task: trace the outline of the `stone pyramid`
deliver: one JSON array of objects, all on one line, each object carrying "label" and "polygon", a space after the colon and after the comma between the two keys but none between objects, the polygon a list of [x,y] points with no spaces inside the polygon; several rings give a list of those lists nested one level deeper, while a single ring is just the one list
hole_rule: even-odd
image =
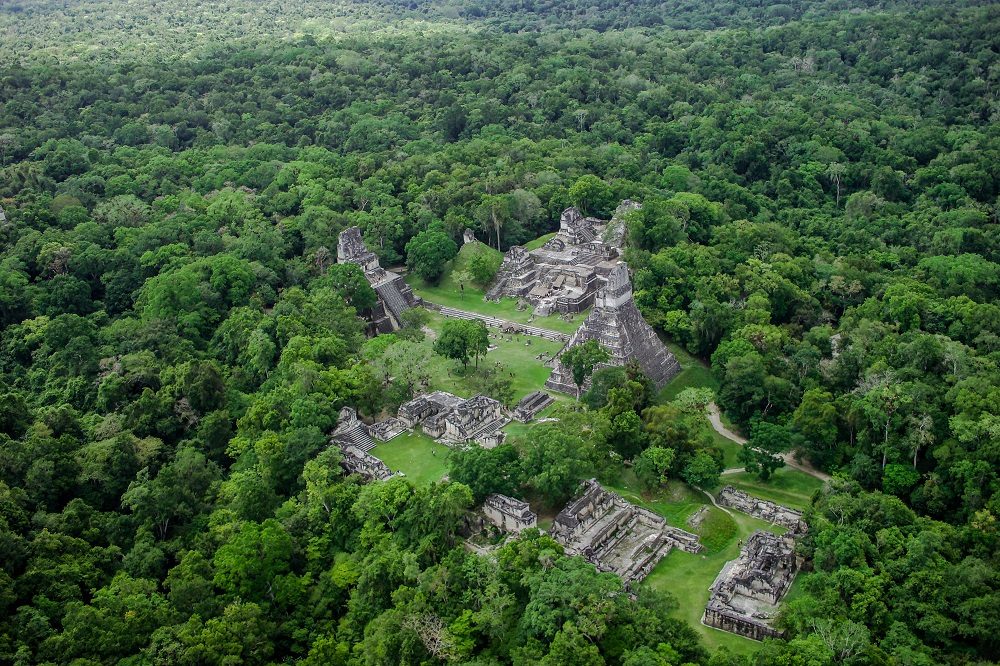
[{"label": "stone pyramid", "polygon": [[380,333],[387,333],[400,328],[402,323],[401,316],[404,311],[419,304],[420,300],[400,275],[381,267],[377,255],[369,250],[362,239],[360,228],[356,226],[342,231],[338,239],[338,263],[354,263],[361,267],[369,283],[375,291],[378,299],[376,306],[369,315],[375,332]]},{"label": "stone pyramid", "polygon": [[[634,303],[627,265],[621,261],[613,269],[606,282],[597,292],[594,308],[564,348],[562,352],[593,338],[609,351],[611,358],[604,366],[623,366],[631,360],[637,361],[645,374],[651,378],[657,388],[663,388],[680,370],[680,364],[644,319]],[[549,389],[575,395],[577,390],[570,371],[560,364],[561,353],[555,360],[555,367],[545,385]]]}]

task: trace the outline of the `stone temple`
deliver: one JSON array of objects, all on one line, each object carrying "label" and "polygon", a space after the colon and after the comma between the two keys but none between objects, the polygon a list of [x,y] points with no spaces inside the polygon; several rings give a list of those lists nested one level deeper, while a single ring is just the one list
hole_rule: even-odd
[{"label": "stone temple", "polygon": [[595,295],[617,263],[624,238],[624,214],[639,207],[635,202],[625,201],[619,207],[609,224],[595,218],[585,218],[577,208],[568,208],[561,214],[559,231],[540,248],[530,251],[520,246],[512,247],[506,254],[495,279],[486,293],[486,299],[496,301],[503,297],[523,298],[534,307],[535,315],[544,316],[553,313],[580,313],[593,304]]},{"label": "stone temple", "polygon": [[432,393],[421,395],[402,405],[398,411],[398,419],[410,427],[420,424],[425,434],[445,444],[457,444],[472,441],[486,448],[493,448],[503,442],[504,434],[501,429],[511,420],[509,413],[502,403],[482,394],[465,399],[443,391],[437,391]]},{"label": "stone temple", "polygon": [[404,311],[420,303],[420,299],[414,295],[409,285],[403,280],[402,276],[382,268],[376,255],[368,249],[363,240],[358,226],[346,229],[339,235],[337,252],[338,256],[338,263],[352,263],[361,267],[368,281],[377,294],[378,301],[371,314],[371,318],[375,333],[388,333],[401,327],[401,316]]},{"label": "stone temple", "polygon": [[615,493],[604,489],[594,478],[584,482],[582,495],[568,504],[556,517],[549,532],[554,539],[562,545],[567,555],[580,555],[602,571],[616,573],[628,585],[645,577],[659,561],[675,547],[690,553],[699,552],[702,548],[697,536],[669,525],[661,516],[630,503]]},{"label": "stone temple", "polygon": [[491,494],[485,499],[482,510],[487,519],[496,526],[504,531],[518,533],[526,529],[537,527],[537,515],[531,511],[528,503],[523,501],[500,494]]},{"label": "stone temple", "polygon": [[790,587],[798,568],[798,562],[794,552],[794,539],[790,536],[779,537],[770,532],[758,530],[747,539],[738,558],[726,564],[711,587],[711,595],[703,617],[704,624],[757,640],[772,637],[780,637],[784,634],[770,625],[777,612],[779,603]]},{"label": "stone temple", "polygon": [[637,361],[643,372],[653,381],[657,388],[661,388],[680,371],[680,364],[644,319],[634,303],[627,265],[623,262],[618,262],[596,295],[593,309],[559,355],[554,360],[554,370],[545,384],[547,388],[565,393],[575,394],[577,390],[570,371],[559,362],[562,353],[574,346],[592,339],[598,342],[609,351],[611,357],[605,366],[623,366],[631,360]]},{"label": "stone temple", "polygon": [[393,472],[379,459],[368,452],[376,445],[372,437],[370,427],[358,419],[356,411],[349,407],[344,407],[340,413],[337,426],[331,436],[331,443],[339,447],[342,454],[341,465],[347,474],[357,474],[369,480],[384,480],[393,476]]}]

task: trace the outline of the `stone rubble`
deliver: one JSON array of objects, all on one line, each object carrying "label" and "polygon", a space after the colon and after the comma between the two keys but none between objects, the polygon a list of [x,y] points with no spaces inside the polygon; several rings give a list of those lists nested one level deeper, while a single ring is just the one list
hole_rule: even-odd
[{"label": "stone rubble", "polygon": [[513,419],[522,423],[526,423],[532,420],[542,411],[556,400],[550,395],[542,391],[534,391],[525,396],[517,405],[514,410]]},{"label": "stone rubble", "polygon": [[687,552],[698,553],[702,547],[696,535],[668,525],[661,516],[630,503],[615,493],[604,489],[594,478],[583,483],[583,491],[580,497],[572,501],[557,515],[549,532],[555,540],[562,544],[567,555],[580,555],[596,566],[598,570],[617,573],[628,586],[643,579],[672,548],[678,548]]},{"label": "stone rubble", "polygon": [[804,534],[808,528],[799,511],[748,494],[731,486],[727,485],[719,492],[717,500],[720,505],[732,508],[759,519],[785,528],[794,535]]},{"label": "stone rubble", "polygon": [[523,299],[532,305],[536,315],[543,316],[557,312],[565,314],[580,313],[592,305],[596,292],[616,264],[621,248],[600,238],[607,225],[595,218],[585,218],[577,208],[568,208],[561,214],[559,231],[540,248],[530,251],[520,246],[510,248],[504,258],[496,277],[486,293],[486,300],[498,301],[503,297]]},{"label": "stone rubble", "polygon": [[794,553],[794,540],[791,535],[779,536],[759,529],[747,539],[738,558],[726,564],[711,587],[711,596],[701,620],[707,625],[756,640],[783,636],[783,632],[771,626],[770,622],[777,613],[779,603],[790,587],[798,569],[798,561]]},{"label": "stone rubble", "polygon": [[466,400],[442,390],[419,396],[399,407],[398,419],[411,428],[419,424],[427,435],[442,443],[451,445],[474,441],[485,448],[493,448],[503,442],[504,434],[501,429],[512,420],[508,411],[499,401],[480,394]]}]

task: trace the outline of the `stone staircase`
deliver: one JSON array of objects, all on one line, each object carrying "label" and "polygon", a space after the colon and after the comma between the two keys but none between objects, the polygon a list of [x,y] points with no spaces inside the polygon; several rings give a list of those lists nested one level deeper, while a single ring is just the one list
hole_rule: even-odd
[{"label": "stone staircase", "polygon": [[376,286],[375,290],[379,297],[382,301],[386,309],[398,326],[402,323],[401,314],[410,307],[401,293],[395,280],[391,280],[382,283]]},{"label": "stone staircase", "polygon": [[359,426],[337,436],[339,440],[357,448],[366,453],[370,452],[376,445],[376,443],[364,425]]},{"label": "stone staircase", "polygon": [[478,439],[500,431],[510,420],[504,417],[497,417],[497,418],[485,424],[472,434],[473,439]]}]

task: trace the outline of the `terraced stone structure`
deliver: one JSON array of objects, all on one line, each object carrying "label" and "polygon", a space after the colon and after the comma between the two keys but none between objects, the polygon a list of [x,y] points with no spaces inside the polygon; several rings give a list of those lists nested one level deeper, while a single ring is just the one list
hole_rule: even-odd
[{"label": "terraced stone structure", "polygon": [[358,418],[356,410],[350,407],[343,407],[339,413],[337,425],[331,436],[331,442],[340,445],[341,447],[352,446],[366,452],[374,448],[376,444],[372,437],[369,427]]},{"label": "terraced stone structure", "polygon": [[720,505],[730,507],[764,521],[786,528],[793,535],[804,534],[808,528],[799,511],[759,498],[727,485],[719,492],[718,501]]},{"label": "terraced stone structure", "polygon": [[418,423],[427,435],[445,444],[455,444],[473,441],[486,448],[493,448],[503,441],[502,427],[510,422],[510,415],[502,403],[484,395],[477,395],[466,400],[442,390],[419,396],[401,406],[397,417],[409,427],[415,427]]},{"label": "terraced stone structure", "polygon": [[357,474],[369,480],[384,480],[392,477],[393,473],[380,459],[368,453],[375,445],[369,427],[358,419],[356,411],[348,406],[341,410],[336,428],[331,436],[331,443],[339,447],[342,453],[341,465],[347,474]]},{"label": "terraced stone structure", "polygon": [[485,500],[482,509],[483,513],[490,522],[501,529],[510,532],[519,533],[525,529],[537,527],[537,515],[531,511],[528,503],[523,501],[500,494],[491,494]]},{"label": "terraced stone structure", "polygon": [[554,398],[550,395],[542,391],[533,391],[519,401],[514,410],[513,418],[519,422],[526,423],[534,419],[542,411],[554,402]]},{"label": "terraced stone structure", "polygon": [[[602,366],[623,366],[631,360],[637,361],[643,372],[653,381],[657,388],[663,388],[681,369],[680,364],[644,319],[634,303],[632,288],[627,266],[624,262],[619,262],[609,276],[604,286],[598,291],[593,309],[561,352],[552,362],[554,370],[544,385],[549,389],[575,395],[577,391],[571,371],[562,365],[559,360],[565,351],[588,340],[595,340],[610,352],[610,360]],[[589,386],[589,377],[584,389]]]},{"label": "terraced stone structure", "polygon": [[633,582],[642,580],[662,558],[674,547],[694,554],[702,549],[698,536],[668,525],[661,516],[630,503],[615,493],[607,490],[593,478],[583,484],[582,494],[566,506],[555,519],[549,533],[563,546],[567,554],[582,556],[599,570],[617,573],[629,587]]},{"label": "terraced stone structure", "polygon": [[780,537],[770,532],[758,530],[749,537],[738,558],[726,564],[711,587],[711,596],[702,619],[705,624],[756,640],[783,636],[783,632],[770,625],[777,612],[779,603],[792,584],[799,566],[794,551],[794,539],[789,535]]},{"label": "terraced stone structure", "polygon": [[419,304],[420,300],[400,275],[382,268],[376,255],[368,249],[362,238],[360,228],[355,226],[340,233],[338,240],[338,263],[352,263],[361,267],[367,280],[377,294],[378,302],[370,314],[374,333],[387,333],[400,328],[402,324],[401,316],[406,310]]},{"label": "terraced stone structure", "polygon": [[[576,207],[567,209],[561,214],[559,231],[540,248],[530,251],[520,246],[513,247],[506,253],[496,277],[486,293],[486,300],[498,301],[502,296],[523,299],[532,305],[536,315],[543,316],[555,313],[580,313],[593,304],[595,294],[617,263],[624,236],[616,232],[606,239],[604,235],[608,228],[620,229],[620,225],[613,220],[611,225],[594,218],[584,217]],[[631,206],[638,206],[633,202],[626,202]]]}]

